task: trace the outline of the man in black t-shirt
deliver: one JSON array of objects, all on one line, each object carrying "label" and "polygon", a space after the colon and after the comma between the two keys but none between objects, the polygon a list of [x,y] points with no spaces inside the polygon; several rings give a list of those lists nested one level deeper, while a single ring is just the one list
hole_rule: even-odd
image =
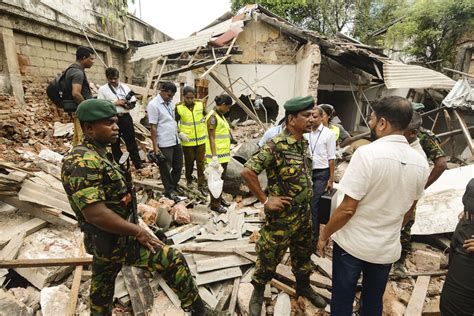
[{"label": "man in black t-shirt", "polygon": [[[67,113],[74,113],[81,102],[87,99],[91,99],[92,95],[88,80],[85,73],[85,69],[91,68],[93,66],[95,57],[94,52],[92,48],[81,46],[79,46],[76,51],[76,62],[72,64],[66,69],[65,76],[66,90],[63,95],[64,109]],[[77,145],[82,137],[82,131],[78,121],[73,114],[74,122],[74,127],[73,146]]]}]

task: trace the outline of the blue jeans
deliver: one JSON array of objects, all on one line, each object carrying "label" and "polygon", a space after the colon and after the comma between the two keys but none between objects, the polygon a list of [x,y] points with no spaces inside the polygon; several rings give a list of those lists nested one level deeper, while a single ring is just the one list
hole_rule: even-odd
[{"label": "blue jeans", "polygon": [[319,236],[320,223],[319,216],[320,202],[323,194],[327,185],[329,179],[330,173],[329,167],[324,169],[313,169],[312,173],[313,189],[313,194],[311,203],[312,223],[314,240],[317,243]]},{"label": "blue jeans", "polygon": [[361,304],[360,315],[373,316],[382,315],[383,307],[383,296],[392,264],[375,264],[361,260],[352,256],[334,242],[333,253],[333,271],[331,309],[331,316],[350,316],[352,313],[352,308],[356,292],[357,282],[361,273],[363,274]]}]

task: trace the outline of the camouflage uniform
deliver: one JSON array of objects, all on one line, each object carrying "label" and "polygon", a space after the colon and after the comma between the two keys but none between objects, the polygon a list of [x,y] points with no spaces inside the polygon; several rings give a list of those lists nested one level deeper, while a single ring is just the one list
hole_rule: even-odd
[{"label": "camouflage uniform", "polygon": [[[418,133],[417,136],[420,142],[420,144],[428,159],[434,162],[437,159],[445,156],[445,153],[439,145],[439,141],[433,133],[427,129],[421,128]],[[403,261],[411,250],[411,229],[414,223],[415,219],[415,213],[413,216],[404,227],[401,233],[402,254],[401,258]]]},{"label": "camouflage uniform", "polygon": [[198,297],[197,287],[182,254],[176,250],[167,246],[153,254],[147,249],[139,244],[133,236],[124,236],[108,233],[86,222],[81,210],[85,207],[96,202],[105,202],[106,206],[124,219],[129,219],[132,213],[129,203],[130,197],[126,184],[124,174],[104,147],[87,138],[82,144],[74,148],[70,154],[65,158],[62,170],[62,181],[70,203],[84,232],[84,244],[87,252],[93,255],[92,274],[90,297],[91,315],[111,315],[115,281],[117,275],[123,265],[129,265],[144,268],[150,271],[163,272],[163,277],[180,298],[183,309],[188,309]]},{"label": "camouflage uniform", "polygon": [[311,159],[308,155],[308,142],[303,138],[298,141],[285,129],[284,131],[267,142],[244,166],[259,174],[265,169],[268,177],[268,190],[270,196],[288,196],[292,198],[291,206],[286,206],[282,211],[276,212],[265,209],[266,223],[260,231],[260,237],[256,245],[258,257],[255,271],[252,278],[253,285],[264,285],[273,278],[276,268],[289,246],[290,248],[292,267],[293,272],[297,278],[311,273],[312,269],[310,257],[313,251],[312,228],[310,205],[312,195],[311,164]]}]

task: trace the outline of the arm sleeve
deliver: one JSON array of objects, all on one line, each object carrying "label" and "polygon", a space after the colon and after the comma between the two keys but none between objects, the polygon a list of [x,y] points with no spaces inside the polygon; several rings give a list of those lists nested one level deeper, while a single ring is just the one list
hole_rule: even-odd
[{"label": "arm sleeve", "polygon": [[245,168],[246,167],[258,174],[260,174],[264,170],[271,166],[275,159],[274,150],[271,148],[274,146],[273,142],[268,142],[262,146],[259,152],[255,153],[245,164]]},{"label": "arm sleeve", "polygon": [[210,130],[215,129],[217,126],[217,117],[216,119],[215,115],[211,115],[211,116],[208,121],[207,124],[207,128]]},{"label": "arm sleeve", "polygon": [[342,141],[348,138],[349,136],[350,138],[350,135],[341,124],[337,124],[340,129],[340,137],[341,141]]},{"label": "arm sleeve", "polygon": [[71,69],[70,72],[71,70],[70,76],[72,85],[73,84],[79,84],[82,86],[84,79],[84,73],[81,71],[77,69]]},{"label": "arm sleeve", "polygon": [[150,124],[157,124],[158,122],[158,110],[156,106],[152,103],[150,102],[147,107],[148,119]]},{"label": "arm sleeve", "polygon": [[330,136],[328,137],[327,148],[328,160],[332,160],[336,159],[336,137],[334,133],[331,132],[327,134]]},{"label": "arm sleeve", "polygon": [[108,100],[106,96],[106,93],[104,91],[104,86],[103,86],[99,88],[97,98],[100,99]]},{"label": "arm sleeve", "polygon": [[90,159],[92,160],[83,161],[80,166],[78,163],[71,165],[70,172],[67,185],[68,185],[72,193],[71,197],[76,206],[82,211],[82,209],[89,205],[106,200],[105,193],[102,184],[103,180],[102,169],[99,162],[96,160]]},{"label": "arm sleeve", "polygon": [[364,151],[365,148],[359,148],[352,157],[350,162],[339,185],[339,189],[347,195],[356,200],[360,201],[368,192],[371,181],[370,181],[372,169],[369,165],[365,156],[367,155]]}]

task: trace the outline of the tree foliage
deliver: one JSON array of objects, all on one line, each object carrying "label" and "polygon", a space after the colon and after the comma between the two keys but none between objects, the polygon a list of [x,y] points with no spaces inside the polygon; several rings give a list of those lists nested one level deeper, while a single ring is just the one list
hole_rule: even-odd
[{"label": "tree foliage", "polygon": [[390,28],[388,34],[388,45],[393,46],[402,39],[403,43],[402,50],[416,58],[417,62],[424,64],[436,69],[440,70],[444,67],[452,67],[455,57],[456,49],[460,39],[470,31],[472,32],[474,24],[473,16],[474,12],[474,2],[462,0],[418,0],[410,8],[404,20]]}]

